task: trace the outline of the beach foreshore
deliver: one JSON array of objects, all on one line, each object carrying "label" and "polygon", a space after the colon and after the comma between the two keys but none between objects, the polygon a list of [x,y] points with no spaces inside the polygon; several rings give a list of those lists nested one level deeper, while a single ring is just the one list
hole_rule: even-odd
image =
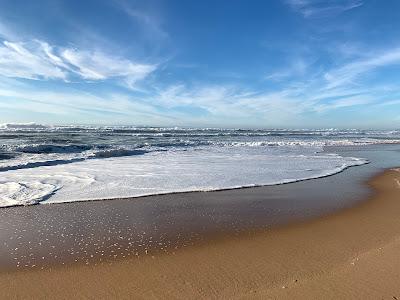
[{"label": "beach foreshore", "polygon": [[400,172],[390,169],[372,178],[368,183],[373,191],[368,199],[350,208],[311,220],[305,220],[274,228],[244,231],[237,234],[225,234],[196,245],[158,255],[147,255],[96,265],[74,264],[41,270],[1,270],[0,277],[1,299],[25,298],[103,299],[118,298],[151,299],[226,299],[238,298],[281,299],[400,299],[400,262],[398,255],[400,248],[400,185]]}]

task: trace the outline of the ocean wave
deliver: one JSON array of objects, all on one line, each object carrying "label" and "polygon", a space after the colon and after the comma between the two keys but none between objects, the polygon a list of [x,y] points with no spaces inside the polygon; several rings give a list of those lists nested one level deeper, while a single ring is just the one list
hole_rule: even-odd
[{"label": "ocean wave", "polygon": [[105,158],[118,157],[127,156],[142,155],[148,153],[149,151],[138,149],[132,149],[134,150],[126,149],[107,149],[109,150],[104,150],[95,152],[88,158]]},{"label": "ocean wave", "polygon": [[155,149],[170,148],[182,148],[208,146],[233,147],[264,147],[266,146],[275,147],[279,146],[284,147],[292,147],[301,146],[308,147],[339,146],[348,146],[382,144],[396,144],[400,143],[400,139],[369,138],[357,139],[314,140],[289,139],[283,140],[266,140],[244,141],[228,141],[191,139],[176,139],[162,140],[158,141],[156,137],[148,139],[144,142],[136,144],[134,149],[128,145],[115,148],[111,145],[103,144],[104,145],[94,144],[67,144],[63,145],[59,144],[36,144],[6,147],[0,145],[0,149],[10,152],[17,152],[31,154],[55,154],[82,153],[92,151],[94,156],[101,157],[112,157],[114,152],[116,156],[135,155],[137,150],[146,151],[142,149],[147,147],[146,152],[149,152]]},{"label": "ocean wave", "polygon": [[74,144],[66,145],[44,144],[36,144],[32,145],[26,145],[15,148],[15,151],[18,152],[36,154],[62,153],[78,153],[89,150],[93,149],[94,146],[88,145],[76,145]]},{"label": "ocean wave", "polygon": [[185,151],[193,149],[204,150],[208,151],[214,148],[222,150],[226,148],[259,148],[276,149],[273,151],[291,151],[305,149],[312,152],[321,152],[325,146],[361,146],[379,144],[399,144],[400,140],[384,139],[363,139],[353,140],[343,139],[341,140],[284,140],[270,141],[266,140],[258,141],[249,141],[239,142],[223,141],[175,140],[167,142],[155,142],[151,144],[144,143],[135,147],[121,147],[81,145],[55,145],[51,144],[33,145],[26,145],[15,148],[13,150],[7,149],[0,150],[0,172],[23,169],[35,168],[45,166],[53,166],[73,163],[91,159],[106,159],[116,157],[125,157],[143,155],[154,152],[165,151]]},{"label": "ocean wave", "polygon": [[[106,150],[92,151],[87,151],[80,153],[75,153],[78,155],[71,156],[72,152],[62,156],[63,152],[56,152],[62,155],[57,155],[47,156],[39,155],[39,157],[31,156],[25,157],[23,156],[13,160],[11,156],[3,160],[7,162],[0,163],[0,172],[10,171],[24,169],[28,169],[49,166],[53,166],[69,164],[83,161],[91,159],[104,159],[108,158],[141,155],[148,153],[150,151],[139,149],[110,149]],[[0,161],[3,155],[0,152]],[[26,152],[30,154],[32,152]],[[47,152],[41,152],[42,154]]]},{"label": "ocean wave", "polygon": [[16,157],[16,155],[11,153],[6,153],[0,152],[0,160],[7,160],[12,159]]},{"label": "ocean wave", "polygon": [[126,125],[112,126],[80,125],[50,125],[34,123],[5,123],[0,125],[0,130],[5,131],[16,131],[21,130],[59,132],[98,132],[120,134],[156,135],[167,137],[183,135],[190,136],[268,136],[327,136],[350,135],[396,135],[400,134],[400,130],[372,130],[350,129],[325,128],[317,129],[281,129],[277,128],[265,129],[215,128],[199,128],[169,127],[154,127]]}]

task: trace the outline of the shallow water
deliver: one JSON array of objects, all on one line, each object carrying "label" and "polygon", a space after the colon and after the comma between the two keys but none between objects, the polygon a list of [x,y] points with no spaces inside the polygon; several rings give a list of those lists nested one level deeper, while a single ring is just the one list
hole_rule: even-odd
[{"label": "shallow water", "polygon": [[0,206],[26,205],[40,203],[49,203],[140,196],[175,192],[215,190],[251,186],[279,184],[330,175],[341,171],[348,167],[365,164],[366,160],[361,157],[336,152],[322,153],[323,146],[343,146],[400,143],[400,135],[398,131],[327,130],[260,130],[214,129],[152,128],[125,126],[94,127],[90,126],[48,126],[31,124],[21,125],[0,125]]}]

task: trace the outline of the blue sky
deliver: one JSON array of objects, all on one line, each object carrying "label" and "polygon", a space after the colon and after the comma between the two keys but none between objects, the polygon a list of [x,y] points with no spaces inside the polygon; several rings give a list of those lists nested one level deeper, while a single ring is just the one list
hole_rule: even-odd
[{"label": "blue sky", "polygon": [[139,1],[110,0],[104,1],[74,1],[70,0],[32,1],[0,0],[0,123],[16,122],[153,125],[158,126],[243,127],[269,128],[274,127],[332,127],[393,128],[400,127],[400,0],[299,0],[241,1],[237,0]]}]

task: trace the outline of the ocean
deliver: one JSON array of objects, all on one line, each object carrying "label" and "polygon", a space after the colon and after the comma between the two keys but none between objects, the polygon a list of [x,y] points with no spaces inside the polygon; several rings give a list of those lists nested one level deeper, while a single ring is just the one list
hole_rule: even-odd
[{"label": "ocean", "polygon": [[[389,144],[400,143],[400,131],[379,130],[337,129],[303,129],[299,130],[279,129],[257,129],[177,128],[123,126],[86,126],[81,125],[55,126],[36,124],[2,124],[0,130],[0,207],[24,205],[132,197],[179,192],[198,191],[206,191],[286,183],[332,175],[350,167],[369,163],[362,157],[347,157],[334,152],[335,146],[346,147],[379,144]],[[329,146],[329,151],[324,151],[325,146]]]}]

